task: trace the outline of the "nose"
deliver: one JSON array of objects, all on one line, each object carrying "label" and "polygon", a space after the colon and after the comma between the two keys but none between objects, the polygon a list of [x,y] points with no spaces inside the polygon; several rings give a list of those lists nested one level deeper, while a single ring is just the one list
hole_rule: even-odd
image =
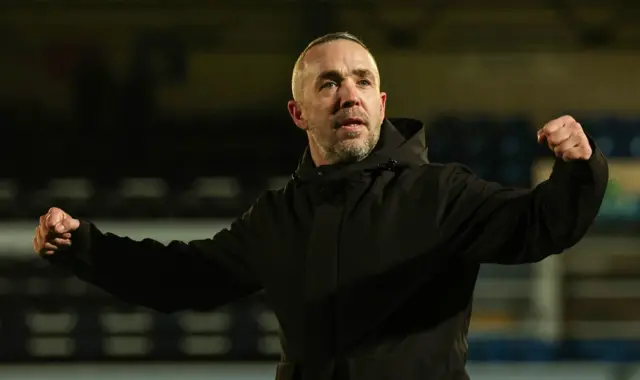
[{"label": "nose", "polygon": [[352,80],[345,80],[340,88],[340,108],[349,108],[361,105],[360,104],[360,100],[359,93],[355,84]]}]

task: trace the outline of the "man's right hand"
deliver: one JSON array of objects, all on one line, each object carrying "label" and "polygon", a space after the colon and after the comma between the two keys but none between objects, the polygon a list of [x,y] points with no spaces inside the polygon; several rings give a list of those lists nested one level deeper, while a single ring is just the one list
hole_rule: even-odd
[{"label": "man's right hand", "polygon": [[53,207],[46,214],[41,216],[39,224],[36,228],[33,243],[34,251],[39,254],[51,255],[61,248],[69,247],[71,244],[71,233],[80,227],[80,220],[73,218],[61,209]]}]

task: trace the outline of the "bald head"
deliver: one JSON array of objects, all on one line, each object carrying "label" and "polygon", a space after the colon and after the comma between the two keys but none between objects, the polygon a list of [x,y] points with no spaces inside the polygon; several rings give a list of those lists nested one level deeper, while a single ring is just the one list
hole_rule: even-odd
[{"label": "bald head", "polygon": [[379,78],[378,70],[375,61],[368,48],[359,38],[347,32],[337,32],[324,35],[310,42],[301,53],[295,63],[293,70],[291,83],[292,95],[294,100],[299,101],[303,98],[304,77],[305,69],[307,65],[307,58],[310,51],[315,47],[337,41],[349,41],[363,49],[369,54],[372,61],[373,61],[376,74]]}]

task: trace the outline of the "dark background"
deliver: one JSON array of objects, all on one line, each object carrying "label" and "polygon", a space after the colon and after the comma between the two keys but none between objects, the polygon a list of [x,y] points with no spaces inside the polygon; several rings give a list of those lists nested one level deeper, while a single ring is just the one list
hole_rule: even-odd
[{"label": "dark background", "polygon": [[621,363],[619,376],[625,376],[625,364],[640,360],[640,239],[640,99],[640,7],[631,2],[523,1],[340,1],[133,1],[2,1],[0,15],[0,126],[3,140],[0,159],[0,357],[8,372],[13,364],[43,362],[91,363],[121,361],[204,361],[209,363],[271,361],[278,358],[277,323],[258,295],[213,313],[163,316],[122,303],[47,266],[29,250],[37,217],[54,204],[77,216],[94,220],[103,229],[138,237],[154,237],[160,240],[202,238],[216,233],[266,189],[280,186],[294,170],[305,145],[305,135],[295,128],[286,111],[292,65],[308,41],[327,32],[343,30],[356,34],[370,47],[380,66],[383,90],[389,92],[388,115],[414,117],[426,122],[430,160],[440,162],[461,161],[485,178],[513,186],[530,187],[548,175],[549,153],[536,145],[535,130],[551,119],[567,113],[577,118],[611,160],[611,182],[601,214],[587,239],[566,255],[533,266],[484,268],[478,287],[470,339],[470,359],[475,366],[504,361],[545,363],[547,369],[568,361]]}]

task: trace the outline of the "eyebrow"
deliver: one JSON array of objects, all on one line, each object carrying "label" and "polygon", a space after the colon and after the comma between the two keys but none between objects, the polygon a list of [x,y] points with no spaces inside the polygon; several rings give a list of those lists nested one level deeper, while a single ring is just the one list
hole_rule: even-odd
[{"label": "eyebrow", "polygon": [[[342,73],[336,70],[328,70],[321,73],[320,74],[317,79],[318,82],[322,80],[335,80],[339,79],[343,77]],[[365,77],[375,79],[375,75],[371,70],[367,69],[355,69],[350,72],[359,77]]]}]

